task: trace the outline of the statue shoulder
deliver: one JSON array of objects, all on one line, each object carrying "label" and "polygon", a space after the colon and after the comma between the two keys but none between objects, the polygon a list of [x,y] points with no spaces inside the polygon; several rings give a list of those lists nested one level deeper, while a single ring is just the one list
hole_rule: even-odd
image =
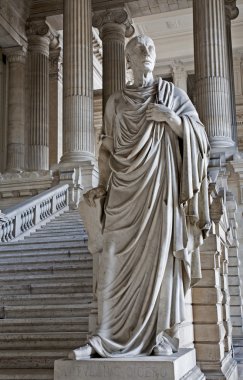
[{"label": "statue shoulder", "polygon": [[174,95],[177,97],[179,97],[185,101],[185,100],[189,100],[188,94],[182,89],[176,86],[174,86]]}]

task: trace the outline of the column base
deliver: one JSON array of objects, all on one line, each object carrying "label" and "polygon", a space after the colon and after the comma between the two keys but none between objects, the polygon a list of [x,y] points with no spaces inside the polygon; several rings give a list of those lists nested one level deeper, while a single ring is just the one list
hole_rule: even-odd
[{"label": "column base", "polygon": [[61,156],[60,164],[75,165],[84,161],[91,161],[95,160],[95,155],[87,151],[82,152],[78,151],[73,151],[75,152],[70,152],[64,153],[62,157]]},{"label": "column base", "polygon": [[126,379],[138,380],[205,380],[205,376],[196,365],[195,353],[195,349],[180,349],[179,352],[169,356],[163,356],[159,357],[153,356],[149,356],[129,358],[100,358],[86,359],[78,361],[70,360],[59,360],[55,361],[54,372],[54,380],[128,380]]},{"label": "column base", "polygon": [[86,160],[81,161],[71,162],[62,162],[62,161],[54,168],[60,170],[60,174],[77,169],[79,169],[75,171],[80,173],[79,174],[80,178],[76,178],[76,182],[79,183],[84,191],[85,192],[94,187],[98,186],[99,175],[98,172],[98,164],[96,159],[95,158],[91,160],[86,159]]},{"label": "column base", "polygon": [[238,371],[237,364],[236,360],[232,357],[232,352],[228,352],[230,353],[227,353],[222,361],[212,360],[212,362],[199,362],[197,363],[205,374],[207,380],[238,380]]},{"label": "column base", "polygon": [[212,149],[216,149],[220,151],[221,150],[225,148],[231,148],[236,147],[236,145],[234,141],[230,137],[218,136],[211,136],[213,137],[209,137],[209,142]]}]

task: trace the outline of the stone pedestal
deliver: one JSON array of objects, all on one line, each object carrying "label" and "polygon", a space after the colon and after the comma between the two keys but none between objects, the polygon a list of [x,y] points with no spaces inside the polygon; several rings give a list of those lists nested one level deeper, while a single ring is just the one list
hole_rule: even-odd
[{"label": "stone pedestal", "polygon": [[54,380],[129,380],[183,380],[204,380],[205,376],[196,365],[195,353],[195,349],[181,349],[179,352],[170,356],[157,357],[153,356],[147,357],[123,358],[117,359],[102,358],[81,360],[82,361],[62,360],[55,361],[54,374]]}]

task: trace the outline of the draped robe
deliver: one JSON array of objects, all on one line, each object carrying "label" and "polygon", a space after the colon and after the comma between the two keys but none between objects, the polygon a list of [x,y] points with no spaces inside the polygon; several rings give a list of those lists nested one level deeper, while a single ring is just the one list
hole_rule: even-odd
[{"label": "draped robe", "polygon": [[[97,333],[88,340],[97,353],[104,357],[121,357],[137,355],[149,355],[163,335],[173,337],[177,326],[185,319],[185,293],[200,277],[199,247],[210,225],[208,209],[207,169],[209,146],[204,128],[193,105],[186,94],[171,83],[161,80],[149,87],[136,89],[127,88],[111,96],[106,106],[104,134],[104,144],[110,151],[110,165],[111,171],[105,208],[103,239],[103,251],[101,256],[98,281],[99,325]],[[179,138],[165,122],[146,121],[146,110],[149,103],[159,103],[165,105],[181,117],[183,128],[183,139]]]}]

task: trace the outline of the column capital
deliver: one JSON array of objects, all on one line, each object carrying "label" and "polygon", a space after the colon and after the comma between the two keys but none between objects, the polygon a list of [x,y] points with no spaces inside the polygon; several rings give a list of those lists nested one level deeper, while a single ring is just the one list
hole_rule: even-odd
[{"label": "column capital", "polygon": [[239,10],[237,6],[236,5],[236,0],[225,0],[225,5],[226,19],[231,20],[232,20],[238,17],[239,13]]},{"label": "column capital", "polygon": [[103,11],[98,11],[94,12],[92,20],[93,24],[94,27],[98,28],[102,37],[102,34],[104,27],[111,26],[115,24],[124,28],[125,37],[129,38],[130,37],[134,34],[134,28],[132,25],[132,21],[128,14],[128,12],[123,8],[113,8],[115,9],[111,9]]},{"label": "column capital", "polygon": [[27,50],[25,47],[17,46],[15,47],[6,48],[2,50],[5,55],[7,56],[8,62],[13,63],[20,63],[24,64],[26,60],[26,56]]},{"label": "column capital", "polygon": [[26,34],[28,38],[29,43],[29,47],[31,51],[35,51],[44,54],[48,56],[49,54],[49,46],[57,47],[59,43],[58,36],[46,21],[45,17],[40,19],[29,19],[26,24]]}]

